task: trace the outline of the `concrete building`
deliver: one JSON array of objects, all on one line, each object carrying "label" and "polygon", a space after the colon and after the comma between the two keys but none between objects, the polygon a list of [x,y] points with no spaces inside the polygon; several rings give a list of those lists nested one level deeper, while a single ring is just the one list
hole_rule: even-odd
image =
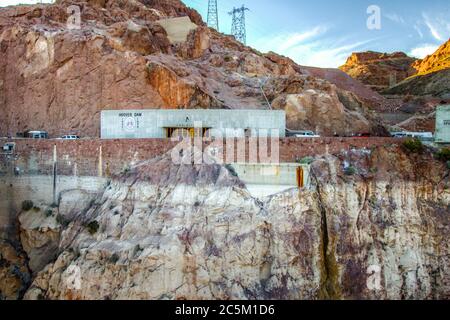
[{"label": "concrete building", "polygon": [[285,137],[286,123],[286,116],[284,111],[261,110],[223,110],[209,109],[175,110],[146,109],[146,110],[106,110],[101,112],[101,139],[132,139],[155,138],[168,138],[176,136],[185,136],[234,137],[238,138],[245,137],[265,137],[269,136],[278,137]]},{"label": "concrete building", "polygon": [[231,165],[240,179],[245,183],[248,190],[252,195],[253,197],[262,198],[296,188],[309,188],[311,184],[310,177],[310,165],[304,165],[296,163],[265,164],[261,163],[255,164],[237,163],[232,163]]},{"label": "concrete building", "polygon": [[435,142],[438,143],[450,143],[450,105],[443,105],[445,106],[440,106],[437,108],[436,115],[436,123]]}]

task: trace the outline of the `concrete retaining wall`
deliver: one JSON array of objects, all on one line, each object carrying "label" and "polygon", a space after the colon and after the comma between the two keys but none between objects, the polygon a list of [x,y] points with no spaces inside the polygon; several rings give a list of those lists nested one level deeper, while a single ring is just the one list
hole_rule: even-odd
[{"label": "concrete retaining wall", "polygon": [[[13,176],[9,175],[0,177],[0,238],[7,236],[21,210],[21,205],[24,200],[32,200],[35,205],[42,210],[52,205],[54,192],[53,187],[53,176],[49,175],[31,175]],[[79,190],[91,194],[96,194],[102,191],[108,179],[97,177],[92,177],[56,176],[56,188],[55,192],[58,198],[61,193],[73,190]]]},{"label": "concrete retaining wall", "polygon": [[[92,139],[75,141],[16,139],[15,160],[7,159],[5,155],[0,155],[0,176],[9,172],[15,166],[19,167],[23,174],[38,174],[51,175],[53,171],[53,158],[56,150],[58,175],[87,176],[108,176],[114,173],[118,173],[126,167],[143,160],[147,160],[162,155],[178,144],[168,139],[109,140]],[[403,140],[388,138],[373,138],[367,139],[345,138],[326,138],[302,140],[302,139],[287,138],[279,140],[279,163],[295,163],[297,159],[328,153],[332,154],[352,149],[371,148],[384,145],[400,144]],[[255,162],[249,160],[248,152],[249,148],[249,140],[235,140],[245,143],[246,162]],[[7,139],[0,139],[0,146],[7,142]],[[234,145],[234,155],[237,155],[238,145]],[[229,163],[239,162],[237,156]],[[259,159],[263,164],[265,159]],[[228,145],[224,144],[225,151]]]}]

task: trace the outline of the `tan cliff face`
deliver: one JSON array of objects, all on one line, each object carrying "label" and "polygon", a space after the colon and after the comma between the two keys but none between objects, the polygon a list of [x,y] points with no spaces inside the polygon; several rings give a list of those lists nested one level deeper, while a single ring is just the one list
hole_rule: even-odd
[{"label": "tan cliff face", "polygon": [[353,78],[358,80],[375,90],[380,92],[400,82],[410,76],[416,73],[412,65],[417,59],[412,58],[401,52],[392,53],[392,54],[373,52],[362,52],[358,53],[354,53],[349,57],[344,65],[339,68],[348,74]]},{"label": "tan cliff face", "polygon": [[[61,0],[52,5],[7,7],[0,11],[0,105],[3,111],[0,121],[0,133],[13,135],[26,130],[47,130],[52,136],[70,133],[94,137],[99,136],[100,112],[106,109],[189,108],[269,109],[260,89],[261,85],[278,109],[289,109],[291,129],[314,129],[323,135],[365,132],[379,133],[379,121],[367,110],[375,104],[384,104],[383,98],[348,78],[343,81],[339,70],[323,72],[299,66],[288,59],[272,54],[264,55],[226,36],[206,27],[197,12],[187,8],[179,1],[69,1]],[[173,43],[159,20],[187,16],[197,27],[187,35],[185,43]],[[77,3],[81,10],[81,30],[67,29],[67,6]],[[303,121],[301,115],[308,109],[317,115],[313,120]],[[316,94],[323,95],[321,99],[300,98],[311,93],[307,90],[315,90]],[[329,117],[333,117],[335,128],[331,130],[323,125]],[[293,95],[299,95],[293,100],[302,101],[292,108]]]},{"label": "tan cliff face", "polygon": [[[167,155],[137,164],[127,172],[115,176],[105,190],[87,209],[78,211],[58,209],[69,220],[61,235],[58,257],[38,274],[25,295],[27,299],[321,299],[448,299],[450,295],[449,247],[447,239],[449,224],[448,210],[450,203],[448,172],[444,164],[431,159],[429,155],[412,155],[395,146],[376,148],[372,150],[354,150],[334,156],[328,155],[317,159],[312,165],[312,189],[295,189],[260,200],[252,197],[237,177],[225,167],[218,165],[176,166]],[[372,282],[370,270],[378,270],[379,281]],[[73,286],[74,269],[79,276],[79,286]],[[88,227],[95,221],[99,224],[95,231]],[[354,168],[354,174],[345,174],[348,166]]]},{"label": "tan cliff face", "polygon": [[391,94],[436,97],[441,99],[441,101],[448,102],[450,101],[450,41],[448,41],[441,46],[440,46],[436,52],[422,60],[416,61],[413,65],[417,72],[411,77],[405,80],[394,87],[389,89],[384,93]]},{"label": "tan cliff face", "polygon": [[424,75],[430,73],[436,72],[441,70],[450,69],[450,40],[449,40],[439,47],[435,53],[426,57],[422,60],[419,60],[414,63],[413,66],[417,71],[417,75]]}]

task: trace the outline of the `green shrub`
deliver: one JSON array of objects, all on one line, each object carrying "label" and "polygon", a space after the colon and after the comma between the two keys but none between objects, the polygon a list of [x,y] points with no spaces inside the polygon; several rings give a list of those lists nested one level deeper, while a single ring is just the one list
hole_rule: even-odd
[{"label": "green shrub", "polygon": [[436,158],[439,160],[447,162],[450,161],[450,148],[446,148],[442,149],[436,153]]},{"label": "green shrub", "polygon": [[125,174],[123,175],[130,173],[131,169],[130,166],[126,165],[122,168],[121,174]]},{"label": "green shrub", "polygon": [[66,227],[69,223],[69,222],[63,215],[59,214],[56,217],[57,224],[58,222],[61,226]]},{"label": "green shrub", "polygon": [[33,207],[33,211],[38,212],[41,210],[39,207],[35,206]]},{"label": "green shrub", "polygon": [[86,227],[88,231],[91,235],[94,235],[99,229],[99,224],[96,220],[92,221],[86,225]]},{"label": "green shrub", "polygon": [[53,210],[49,208],[47,209],[46,209],[45,213],[46,217],[49,217],[53,215]]},{"label": "green shrub", "polygon": [[305,157],[301,159],[298,159],[297,161],[298,163],[304,165],[309,165],[314,162],[314,158],[312,157]]},{"label": "green shrub", "polygon": [[447,168],[450,169],[450,161],[447,161]]},{"label": "green shrub", "polygon": [[344,171],[345,175],[350,176],[355,175],[356,173],[356,168],[352,167],[354,166],[350,166],[344,169]]},{"label": "green shrub", "polygon": [[402,145],[404,150],[410,153],[422,153],[424,150],[424,146],[420,140],[416,139],[408,139],[402,143],[404,144]]},{"label": "green shrub", "polygon": [[226,168],[232,176],[237,177],[238,177],[238,175],[233,166],[229,164],[228,164],[224,166],[226,167]]},{"label": "green shrub", "polygon": [[108,260],[109,260],[110,263],[114,264],[118,262],[120,258],[118,254],[116,253],[114,253],[114,254],[110,256]]},{"label": "green shrub", "polygon": [[23,211],[27,211],[31,210],[34,206],[34,205],[33,201],[29,200],[26,200],[22,202],[22,209]]}]

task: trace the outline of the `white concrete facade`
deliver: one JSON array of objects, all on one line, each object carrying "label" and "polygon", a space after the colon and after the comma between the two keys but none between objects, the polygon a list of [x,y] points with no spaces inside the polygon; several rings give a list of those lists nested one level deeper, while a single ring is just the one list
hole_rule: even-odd
[{"label": "white concrete facade", "polygon": [[443,105],[445,106],[441,106],[437,107],[436,116],[436,123],[435,142],[438,143],[443,143],[447,144],[450,143],[450,105]]},{"label": "white concrete facade", "polygon": [[302,184],[304,188],[309,188],[311,184],[310,177],[310,166],[294,163],[272,164],[256,164],[234,163],[231,165],[241,181],[245,183],[247,188],[253,197],[262,198],[283,192],[295,188],[299,188],[300,181],[299,180],[298,169],[302,168]]},{"label": "white concrete facade", "polygon": [[156,138],[169,138],[167,129],[180,128],[208,128],[211,137],[235,137],[239,138],[247,136],[258,137],[285,137],[286,121],[285,111],[258,110],[233,110],[211,109],[168,110],[156,109],[147,109],[143,110],[105,110],[101,112],[101,139],[133,139]]}]

